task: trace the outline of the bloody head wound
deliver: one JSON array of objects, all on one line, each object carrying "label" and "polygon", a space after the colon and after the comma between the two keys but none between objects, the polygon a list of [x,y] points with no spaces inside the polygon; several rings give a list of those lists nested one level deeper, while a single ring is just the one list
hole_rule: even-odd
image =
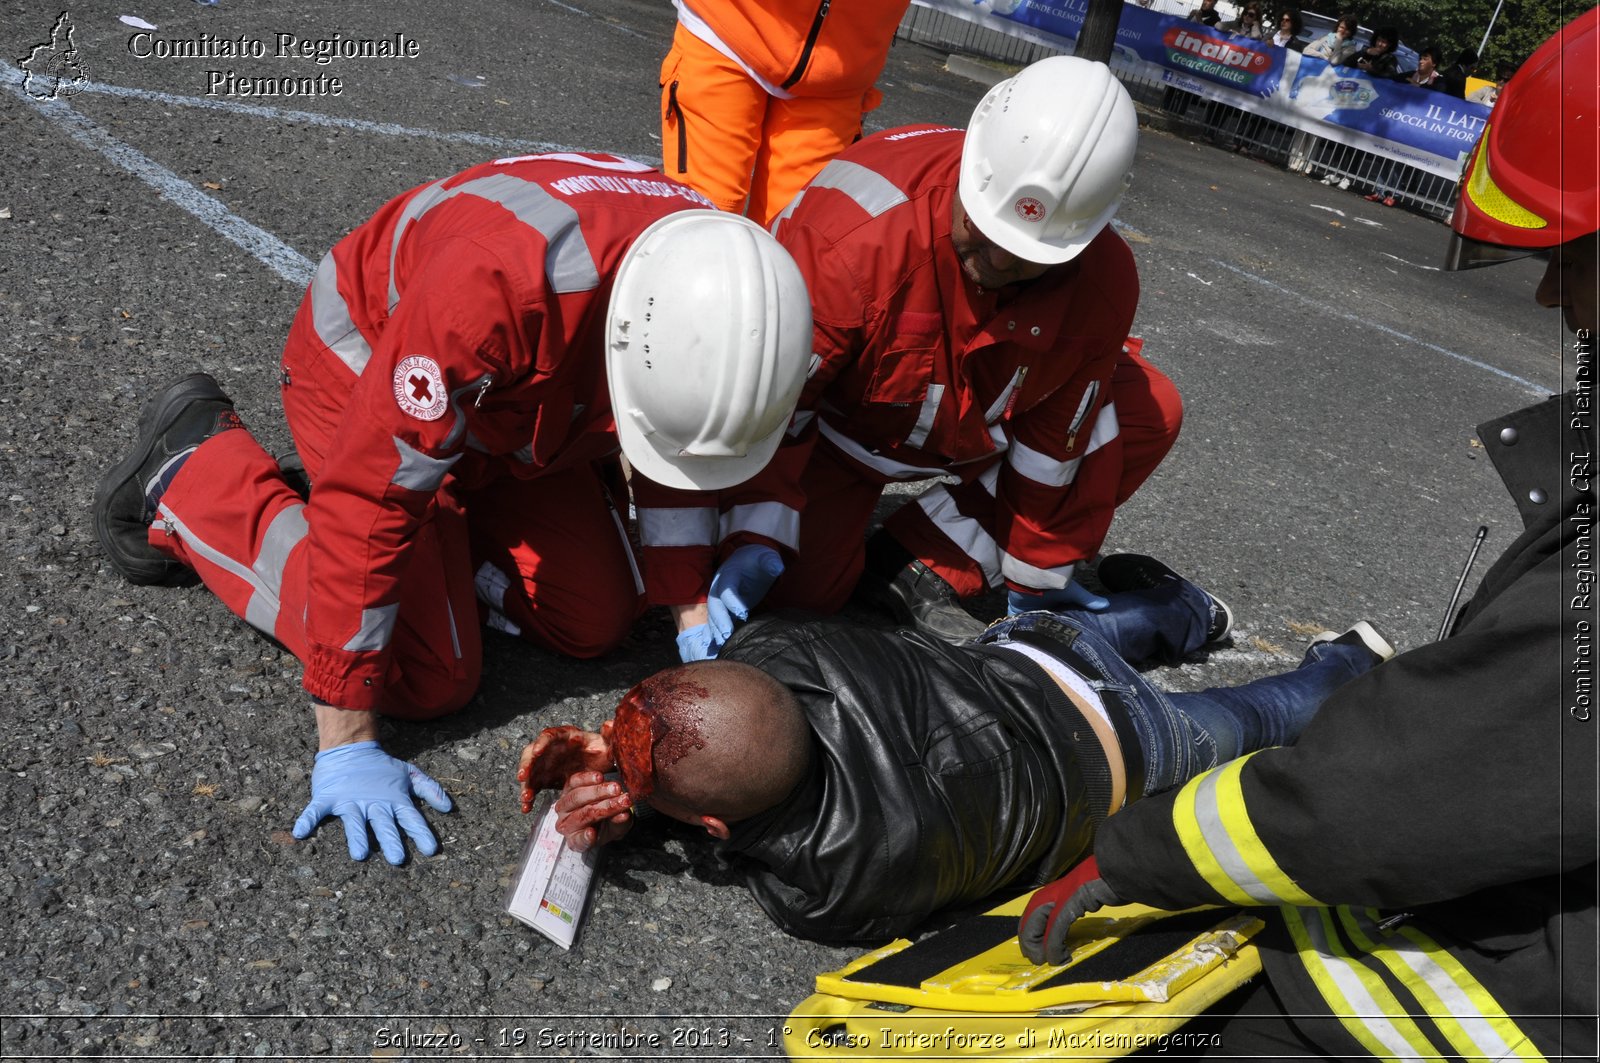
[{"label": "bloody head wound", "polygon": [[613,743],[623,783],[634,800],[643,800],[656,789],[656,767],[668,769],[693,750],[705,748],[701,730],[704,721],[700,705],[710,695],[707,689],[684,678],[680,669],[648,677],[631,689],[619,705],[614,718]]}]

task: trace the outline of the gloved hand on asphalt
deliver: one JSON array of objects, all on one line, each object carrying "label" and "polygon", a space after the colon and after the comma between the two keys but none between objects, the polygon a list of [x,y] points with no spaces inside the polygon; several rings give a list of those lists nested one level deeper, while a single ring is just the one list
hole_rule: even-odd
[{"label": "gloved hand on asphalt", "polygon": [[407,854],[399,832],[402,827],[421,856],[431,856],[439,849],[434,835],[413,801],[418,797],[439,812],[450,812],[453,803],[440,784],[420,769],[385,753],[376,741],[361,741],[323,750],[316,755],[311,781],[312,798],[293,826],[293,837],[307,839],[323,819],[334,814],[342,819],[350,858],[364,861],[370,853],[368,831],[375,835],[385,858],[393,866],[403,863]]},{"label": "gloved hand on asphalt", "polygon": [[1075,581],[1069,581],[1063,588],[1038,591],[1008,590],[1008,615],[1014,616],[1020,613],[1039,610],[1057,610],[1079,609],[1095,612],[1105,611],[1110,605],[1109,599],[1091,593]]},{"label": "gloved hand on asphalt", "polygon": [[751,544],[736,549],[716,571],[711,582],[707,604],[712,638],[711,657],[732,634],[736,621],[746,620],[751,609],[763,599],[785,567],[780,555],[769,546]]},{"label": "gloved hand on asphalt", "polygon": [[706,623],[692,626],[678,633],[676,642],[681,662],[685,664],[714,658],[721,643],[715,639],[710,624]]},{"label": "gloved hand on asphalt", "polygon": [[1020,920],[1018,938],[1023,955],[1032,963],[1060,965],[1068,955],[1065,943],[1071,925],[1083,915],[1103,907],[1125,904],[1099,876],[1097,861],[1092,856],[1076,866],[1066,876],[1037,890],[1030,899]]}]

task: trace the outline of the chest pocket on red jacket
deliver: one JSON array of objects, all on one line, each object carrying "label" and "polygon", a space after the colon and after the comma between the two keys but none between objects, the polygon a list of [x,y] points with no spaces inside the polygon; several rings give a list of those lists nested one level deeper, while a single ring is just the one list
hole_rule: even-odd
[{"label": "chest pocket on red jacket", "polygon": [[870,417],[874,433],[881,442],[889,444],[910,443],[915,446],[922,446],[944,390],[942,386],[932,387],[933,369],[938,348],[936,341],[930,339],[926,345],[897,347],[878,356],[876,367],[862,395],[863,413]]}]

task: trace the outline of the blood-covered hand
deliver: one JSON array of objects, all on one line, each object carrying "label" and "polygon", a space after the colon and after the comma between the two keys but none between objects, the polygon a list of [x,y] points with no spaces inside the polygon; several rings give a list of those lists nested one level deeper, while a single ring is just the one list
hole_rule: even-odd
[{"label": "blood-covered hand", "polygon": [[522,808],[524,813],[530,811],[539,789],[561,789],[572,775],[582,772],[604,773],[615,769],[615,754],[611,739],[613,724],[609,720],[601,725],[599,733],[589,732],[570,726],[547,728],[522,751],[517,777],[522,786]]},{"label": "blood-covered hand", "polygon": [[617,782],[608,780],[599,772],[581,772],[571,776],[554,806],[557,815],[556,828],[574,851],[581,852],[619,839],[632,827],[631,797]]}]

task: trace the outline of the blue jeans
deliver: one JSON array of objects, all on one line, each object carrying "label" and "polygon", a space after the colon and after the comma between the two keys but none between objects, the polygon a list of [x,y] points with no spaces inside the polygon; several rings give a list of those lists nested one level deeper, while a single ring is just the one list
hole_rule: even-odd
[{"label": "blue jeans", "polygon": [[1100,614],[1083,610],[1026,613],[997,622],[978,641],[999,645],[1024,632],[1070,637],[1073,647],[1099,674],[1083,676],[1095,690],[1114,692],[1127,712],[1140,745],[1145,777],[1144,795],[1170,789],[1219,764],[1259,749],[1292,743],[1322,703],[1337,687],[1371,669],[1378,662],[1364,647],[1322,643],[1311,646],[1297,669],[1235,687],[1212,688],[1198,693],[1170,693],[1159,690],[1135,671],[1134,664],[1173,663],[1204,645],[1210,622],[1210,601],[1196,585],[1179,580],[1148,589],[1108,594],[1110,608]]}]

